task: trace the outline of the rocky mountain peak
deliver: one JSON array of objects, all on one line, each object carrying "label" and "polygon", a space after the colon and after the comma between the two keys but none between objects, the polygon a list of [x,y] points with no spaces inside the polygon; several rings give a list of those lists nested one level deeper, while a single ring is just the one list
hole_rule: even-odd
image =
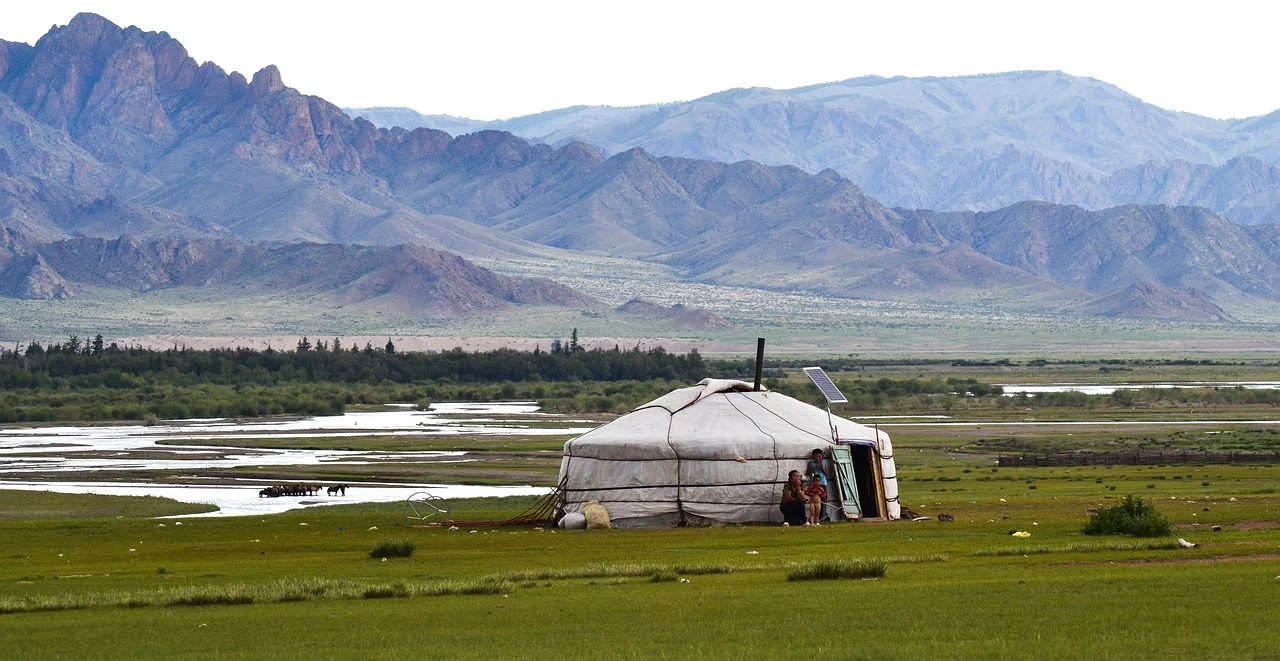
[{"label": "rocky mountain peak", "polygon": [[285,88],[281,73],[276,65],[268,65],[254,74],[252,80],[249,85],[250,93],[253,98],[262,98],[279,91]]}]

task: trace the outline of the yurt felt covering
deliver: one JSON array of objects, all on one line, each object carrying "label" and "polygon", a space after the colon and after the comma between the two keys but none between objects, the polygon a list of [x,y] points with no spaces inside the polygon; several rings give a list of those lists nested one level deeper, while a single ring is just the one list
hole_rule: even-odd
[{"label": "yurt felt covering", "polygon": [[[696,386],[676,390],[566,444],[560,474],[563,486],[562,505],[565,512],[578,512],[587,501],[598,500],[607,508],[615,527],[699,525],[782,521],[779,506],[782,486],[791,470],[802,470],[815,447],[828,451],[833,444],[828,412],[777,392],[753,391],[751,384],[739,381],[705,379]],[[896,479],[888,435],[844,418],[829,418],[841,441],[875,446],[881,459],[882,485],[891,519],[898,516]],[[872,475],[857,475],[858,480],[872,479]]]}]

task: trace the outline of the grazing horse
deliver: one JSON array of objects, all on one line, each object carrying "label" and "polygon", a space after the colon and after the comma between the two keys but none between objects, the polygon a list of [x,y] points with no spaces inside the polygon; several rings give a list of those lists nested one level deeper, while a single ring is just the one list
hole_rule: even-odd
[{"label": "grazing horse", "polygon": [[[259,491],[259,497],[269,497],[273,498],[285,496],[313,496],[319,493],[321,486],[312,484],[291,484],[287,485],[277,485],[268,487]],[[330,488],[330,494],[334,493],[334,489]]]},{"label": "grazing horse", "polygon": [[327,487],[327,495],[332,496],[341,494],[341,495],[345,496],[345,492],[347,488],[347,484],[340,484]]}]

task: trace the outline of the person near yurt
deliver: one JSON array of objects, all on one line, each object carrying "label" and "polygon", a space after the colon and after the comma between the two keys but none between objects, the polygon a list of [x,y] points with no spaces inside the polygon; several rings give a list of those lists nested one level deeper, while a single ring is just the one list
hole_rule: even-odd
[{"label": "person near yurt", "polygon": [[779,504],[790,471],[804,471],[815,447],[831,455],[844,446],[864,460],[847,465],[843,482],[828,491],[838,498],[827,501],[826,513],[833,521],[871,514],[879,518],[897,519],[899,511],[893,453],[888,435],[787,396],[742,381],[706,379],[695,386],[677,389],[565,444],[560,474],[561,493],[557,517],[575,521],[587,503],[598,502],[608,511],[613,527],[649,527],[783,522]]}]

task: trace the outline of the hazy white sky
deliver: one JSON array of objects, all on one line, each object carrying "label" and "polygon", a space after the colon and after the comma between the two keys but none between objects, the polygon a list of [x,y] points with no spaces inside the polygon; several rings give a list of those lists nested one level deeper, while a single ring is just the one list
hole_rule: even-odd
[{"label": "hazy white sky", "polygon": [[1096,1],[944,2],[786,2],[613,1],[293,2],[227,0],[197,3],[168,0],[4,0],[0,13],[0,38],[33,43],[54,24],[65,24],[79,10],[100,13],[118,24],[168,32],[184,43],[193,57],[250,75],[266,64],[278,64],[288,85],[345,106],[404,105],[423,111],[491,120],[577,104],[630,105],[688,99],[732,87],[759,86],[785,88],[864,75],[953,75],[1025,69],[1056,69],[1109,81],[1155,105],[1217,117],[1242,117],[1280,109],[1280,85],[1275,85],[1273,36],[1280,5],[1220,0],[1212,3]]}]

